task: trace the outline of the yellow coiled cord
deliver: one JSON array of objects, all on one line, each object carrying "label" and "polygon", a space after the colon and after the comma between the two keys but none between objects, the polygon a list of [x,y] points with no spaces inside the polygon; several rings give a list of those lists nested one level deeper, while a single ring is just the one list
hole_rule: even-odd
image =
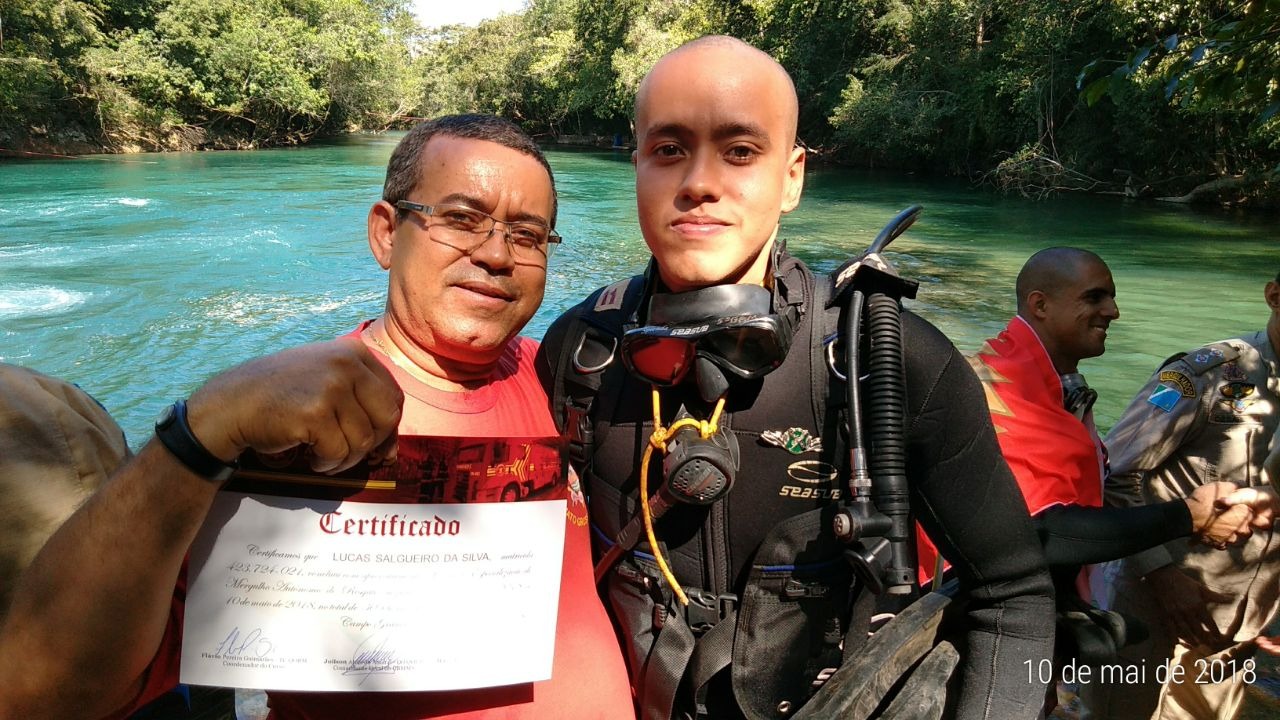
[{"label": "yellow coiled cord", "polygon": [[639,493],[647,538],[656,560],[657,565],[682,605],[688,605],[688,598],[669,567],[656,539],[650,507],[648,487],[649,461],[655,448],[665,453],[667,443],[682,427],[693,427],[697,429],[704,440],[709,439],[717,432],[718,424],[725,402],[725,397],[721,396],[718,400],[710,420],[701,421],[690,418],[684,418],[677,421],[669,428],[664,428],[661,421],[659,390],[655,385],[652,389],[652,403],[654,415],[654,429],[644,453],[640,470]]}]

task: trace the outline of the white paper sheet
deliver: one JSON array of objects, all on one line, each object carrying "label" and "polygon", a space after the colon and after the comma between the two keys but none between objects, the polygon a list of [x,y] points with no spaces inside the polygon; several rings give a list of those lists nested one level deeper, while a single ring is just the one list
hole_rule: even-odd
[{"label": "white paper sheet", "polygon": [[494,686],[548,679],[551,673],[565,526],[566,500],[416,505],[301,499],[222,491],[192,548],[180,680],[191,684],[307,691],[422,691]]}]

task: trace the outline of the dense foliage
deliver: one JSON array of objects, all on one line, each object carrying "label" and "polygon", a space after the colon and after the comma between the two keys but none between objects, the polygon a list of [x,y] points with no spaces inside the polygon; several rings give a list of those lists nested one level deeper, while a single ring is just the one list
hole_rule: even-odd
[{"label": "dense foliage", "polygon": [[101,145],[111,149],[147,149],[263,145],[305,141],[315,136],[363,127],[384,127],[418,105],[423,81],[409,52],[420,29],[402,2],[394,0],[7,0],[0,0],[4,47],[0,51],[0,141],[38,146],[43,137],[53,146]]},{"label": "dense foliage", "polygon": [[510,116],[536,134],[629,140],[633,91],[654,59],[683,42],[711,32],[739,36],[777,57],[794,77],[801,102],[800,139],[818,155],[851,164],[970,175],[1030,195],[1078,188],[1223,201],[1275,195],[1280,161],[1280,0],[1020,0],[530,0],[524,11],[478,24],[425,29],[409,14],[404,0],[0,0],[0,148],[28,144],[48,133],[114,148],[283,143],[358,128],[380,128],[446,112],[478,110]]}]

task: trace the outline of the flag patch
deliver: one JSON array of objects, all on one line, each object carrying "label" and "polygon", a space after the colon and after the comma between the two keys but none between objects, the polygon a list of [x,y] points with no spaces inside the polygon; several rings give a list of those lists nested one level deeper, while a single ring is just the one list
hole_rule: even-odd
[{"label": "flag patch", "polygon": [[1162,384],[1154,389],[1148,399],[1149,403],[1159,408],[1167,413],[1171,411],[1182,398],[1182,394],[1179,389]]}]

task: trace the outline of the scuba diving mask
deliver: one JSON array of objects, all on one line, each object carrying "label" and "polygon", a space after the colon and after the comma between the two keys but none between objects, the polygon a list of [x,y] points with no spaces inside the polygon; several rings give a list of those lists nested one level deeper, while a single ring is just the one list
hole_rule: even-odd
[{"label": "scuba diving mask", "polygon": [[[792,328],[772,311],[772,292],[760,286],[735,284],[718,286],[682,293],[655,293],[649,302],[648,325],[627,331],[621,343],[623,362],[636,375],[658,387],[679,385],[691,369],[697,368],[700,389],[706,378],[715,391],[702,394],[712,400],[728,388],[721,370],[746,380],[761,377],[779,366],[785,357],[791,341]],[[714,374],[721,374],[717,383]]]}]

